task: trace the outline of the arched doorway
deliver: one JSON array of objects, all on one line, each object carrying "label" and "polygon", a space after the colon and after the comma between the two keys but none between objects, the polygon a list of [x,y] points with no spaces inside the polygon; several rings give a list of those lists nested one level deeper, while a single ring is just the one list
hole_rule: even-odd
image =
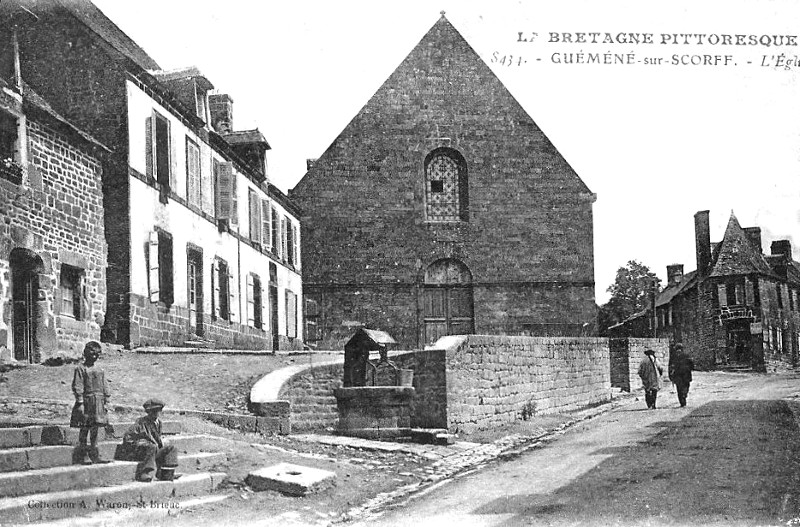
[{"label": "arched doorway", "polygon": [[423,295],[423,319],[425,344],[432,344],[441,337],[447,335],[470,334],[474,332],[474,318],[472,276],[468,268],[460,261],[453,259],[441,259],[430,265],[425,272]]},{"label": "arched doorway", "polygon": [[12,322],[14,356],[16,360],[34,362],[36,354],[36,326],[38,317],[37,308],[37,301],[39,286],[39,274],[45,269],[42,259],[32,251],[25,249],[18,248],[12,250],[9,261],[11,273],[12,297],[13,301]]}]

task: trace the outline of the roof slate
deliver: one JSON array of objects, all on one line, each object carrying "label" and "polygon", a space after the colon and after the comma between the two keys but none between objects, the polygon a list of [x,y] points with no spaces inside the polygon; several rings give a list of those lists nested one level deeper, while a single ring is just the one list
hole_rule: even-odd
[{"label": "roof slate", "polygon": [[722,241],[720,245],[709,276],[716,277],[757,273],[773,276],[774,272],[765,259],[763,255],[757,252],[751,241],[740,225],[734,214],[732,212]]}]

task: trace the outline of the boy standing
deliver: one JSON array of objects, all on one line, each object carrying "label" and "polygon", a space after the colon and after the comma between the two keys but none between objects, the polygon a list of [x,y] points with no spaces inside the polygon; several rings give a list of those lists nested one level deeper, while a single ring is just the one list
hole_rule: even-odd
[{"label": "boy standing", "polygon": [[[72,386],[75,401],[70,420],[70,427],[79,428],[79,445],[75,453],[75,460],[81,464],[108,463],[100,457],[97,445],[99,427],[109,424],[106,408],[106,401],[109,396],[109,392],[105,379],[103,370],[95,365],[101,353],[101,345],[95,341],[90,341],[84,346],[84,362],[75,368]],[[90,435],[91,447],[87,446],[87,439]]]}]

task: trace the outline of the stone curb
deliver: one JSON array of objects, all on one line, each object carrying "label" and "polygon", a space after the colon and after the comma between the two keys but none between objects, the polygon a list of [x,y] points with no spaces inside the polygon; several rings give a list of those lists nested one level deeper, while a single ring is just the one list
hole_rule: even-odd
[{"label": "stone curb", "polygon": [[406,485],[392,491],[379,494],[365,503],[350,509],[339,518],[333,521],[331,525],[347,522],[368,520],[378,516],[389,506],[401,506],[413,499],[427,493],[448,482],[467,475],[492,462],[520,455],[528,450],[539,447],[542,443],[551,440],[567,431],[571,427],[579,423],[609,412],[639,397],[635,391],[622,393],[607,403],[576,412],[566,421],[541,433],[532,436],[510,435],[490,443],[480,445],[457,454],[452,455],[433,463],[433,472],[423,481]]}]

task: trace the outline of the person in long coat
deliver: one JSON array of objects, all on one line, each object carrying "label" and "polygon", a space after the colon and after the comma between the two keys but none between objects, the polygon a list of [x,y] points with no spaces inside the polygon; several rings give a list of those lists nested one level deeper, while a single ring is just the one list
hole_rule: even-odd
[{"label": "person in long coat", "polygon": [[[74,461],[84,464],[101,463],[108,462],[101,458],[97,445],[99,427],[107,425],[109,421],[106,409],[106,402],[110,395],[103,371],[96,363],[101,353],[101,345],[95,341],[90,341],[84,346],[84,362],[75,368],[73,377],[72,388],[75,400],[70,419],[70,427],[79,428],[79,444],[76,450]],[[86,445],[89,437],[91,446]]]},{"label": "person in long coat", "polygon": [[660,388],[660,377],[663,373],[663,369],[656,358],[653,350],[649,349],[644,352],[645,356],[641,362],[638,370],[638,374],[642,381],[645,393],[645,399],[648,409],[656,409],[656,400],[658,391]]},{"label": "person in long coat", "polygon": [[676,386],[678,400],[681,407],[685,407],[687,399],[690,384],[692,380],[693,361],[683,351],[682,345],[676,344],[674,353],[670,358],[669,375],[670,379]]}]

